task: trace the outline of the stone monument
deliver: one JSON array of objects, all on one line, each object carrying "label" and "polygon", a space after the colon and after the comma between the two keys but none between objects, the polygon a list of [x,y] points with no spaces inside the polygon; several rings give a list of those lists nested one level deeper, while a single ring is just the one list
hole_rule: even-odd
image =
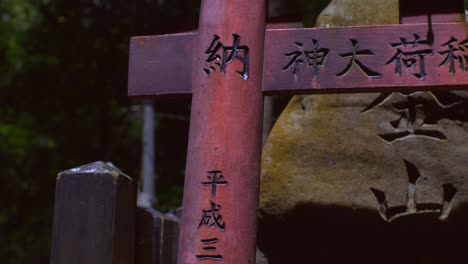
[{"label": "stone monument", "polygon": [[[271,264],[282,263],[436,263],[467,262],[468,254],[464,250],[468,229],[463,221],[468,218],[466,177],[468,173],[468,91],[434,91],[429,92],[407,92],[336,95],[295,96],[277,121],[264,148],[262,162],[259,231],[259,245]],[[320,16],[316,26],[329,27],[359,25],[398,24],[398,0],[333,0]],[[466,65],[461,65],[456,71],[466,71]],[[411,67],[411,61],[405,61],[403,67]]]}]

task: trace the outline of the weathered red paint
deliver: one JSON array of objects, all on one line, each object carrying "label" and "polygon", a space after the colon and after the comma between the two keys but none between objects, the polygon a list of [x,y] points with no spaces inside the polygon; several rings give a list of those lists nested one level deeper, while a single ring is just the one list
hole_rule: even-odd
[{"label": "weathered red paint", "polygon": [[[447,65],[439,66],[448,55],[438,53],[449,48],[442,45],[450,40],[453,35],[461,41],[468,36],[468,28],[466,23],[437,23],[430,27],[426,24],[412,24],[367,27],[346,27],[330,29],[292,29],[276,30],[266,35],[265,45],[264,82],[263,90],[267,93],[339,93],[362,92],[385,92],[391,89],[398,90],[463,89],[468,85],[468,74],[458,70],[455,75],[451,76]],[[423,81],[412,74],[419,72],[418,66],[414,69],[403,69],[399,77],[395,72],[395,64],[389,62],[397,53],[397,48],[392,47],[391,43],[401,42],[401,38],[405,38],[409,41],[414,41],[414,34],[418,34],[422,39],[431,42],[428,31],[434,34],[431,44],[425,45],[419,44],[418,49],[433,49],[433,55],[424,57],[427,76]],[[319,73],[315,81],[311,71],[302,66],[296,75],[291,74],[291,69],[284,71],[283,69],[289,58],[282,56],[285,52],[296,51],[297,47],[294,42],[300,42],[311,47],[311,39],[318,39],[321,47],[330,49],[327,64]],[[372,70],[381,74],[381,78],[370,78],[358,67],[354,66],[352,70],[344,76],[336,76],[349,64],[350,58],[341,58],[340,54],[348,53],[352,50],[351,39],[359,41],[359,50],[371,50],[374,54],[357,57],[361,63]],[[407,50],[412,50],[410,46]]]},{"label": "weathered red paint", "polygon": [[[462,40],[468,36],[468,28],[467,23],[457,22],[455,23],[411,24],[363,27],[317,28],[271,29],[266,31],[263,68],[264,72],[263,91],[269,94],[282,93],[286,94],[297,93],[339,93],[387,91],[391,89],[403,90],[407,89],[418,90],[441,89],[462,89],[468,85],[468,74],[462,73],[451,77],[446,67],[438,67],[447,55],[442,55],[437,52],[447,48],[441,46],[453,36]],[[142,38],[148,46],[144,47],[135,45],[141,38],[133,39],[132,49],[133,58],[130,66],[129,93],[139,96],[151,94],[189,94],[192,82],[190,73],[193,66],[184,62],[186,58],[194,55],[194,51],[190,47],[195,46],[196,32],[184,35],[146,37]],[[402,36],[411,40],[415,32],[425,39],[433,33],[434,40],[429,47],[434,49],[434,55],[426,58],[426,66],[428,73],[427,79],[423,81],[413,77],[410,71],[405,72],[400,78],[394,74],[394,65],[386,65],[387,61],[396,53],[396,49],[392,48],[390,43],[398,42]],[[321,47],[330,48],[330,55],[326,67],[321,70],[317,80],[313,81],[311,71],[302,65],[297,76],[292,75],[290,70],[283,70],[289,59],[284,53],[297,49],[294,42],[298,41],[310,46],[312,37],[319,40]],[[358,39],[361,49],[371,49],[375,55],[365,57],[360,59],[364,64],[383,75],[381,79],[368,79],[359,69],[355,69],[346,76],[340,78],[335,75],[347,66],[348,60],[340,58],[338,54],[351,51],[350,39]],[[183,54],[187,57],[177,57],[177,54]],[[177,73],[173,78],[166,78]],[[148,74],[152,72],[161,74]]]},{"label": "weathered red paint", "polygon": [[180,33],[182,34],[151,36],[132,37],[130,43],[128,86],[128,92],[130,96],[145,96],[190,95],[192,92],[192,73],[193,61],[198,33]]},{"label": "weathered red paint", "polygon": [[[212,260],[197,261],[196,256],[205,254],[212,255],[222,255],[223,259],[222,263],[237,264],[255,263],[256,233],[261,147],[263,104],[263,98],[261,90],[262,76],[263,46],[265,30],[265,0],[202,0],[196,56],[193,66],[193,92],[189,144],[184,192],[181,234],[178,264],[205,263],[220,263]],[[232,34],[238,34],[240,38],[240,45],[247,45],[250,50],[250,71],[249,78],[246,82],[235,72],[243,66],[236,61],[229,65],[225,76],[217,70],[208,77],[203,70],[205,66],[204,61],[208,58],[205,52],[210,45],[215,34],[227,45],[232,45],[233,39]],[[224,233],[215,227],[198,227],[203,215],[203,210],[210,210],[210,201],[222,206],[221,211],[225,225]],[[207,181],[207,171],[220,170],[228,183],[224,186],[218,186],[216,196],[211,198],[211,188],[200,184]],[[202,239],[214,239],[220,241],[215,244],[216,252],[203,251]],[[186,61],[190,63],[192,58],[188,57]]]}]

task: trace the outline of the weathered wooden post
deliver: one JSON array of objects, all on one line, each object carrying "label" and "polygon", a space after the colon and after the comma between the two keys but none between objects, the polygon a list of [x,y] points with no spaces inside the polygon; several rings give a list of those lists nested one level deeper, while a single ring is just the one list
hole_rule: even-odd
[{"label": "weathered wooden post", "polygon": [[162,254],[161,249],[163,242],[163,214],[151,208],[138,208],[136,218],[136,255],[136,264],[157,264],[162,263]]},{"label": "weathered wooden post", "polygon": [[[258,193],[258,182],[261,135],[261,94],[258,88],[261,84],[265,94],[383,92],[406,91],[410,92],[434,89],[468,89],[468,26],[461,20],[464,11],[462,0],[399,1],[403,24],[367,27],[267,29],[265,34],[264,1],[236,1],[204,0],[202,4],[199,32],[170,35],[132,38],[129,73],[129,96],[160,96],[193,94],[193,103],[184,198],[184,207],[179,257],[179,263],[218,262],[234,264],[254,263],[255,235]],[[263,80],[261,74],[263,57]],[[266,47],[262,51],[264,38]]]},{"label": "weathered wooden post", "polygon": [[97,162],[62,172],[58,175],[56,189],[51,264],[129,264],[134,263],[134,249],[135,203],[135,192],[132,180],[115,167],[103,162]]},{"label": "weathered wooden post", "polygon": [[180,221],[175,215],[169,214],[165,215],[151,208],[138,208],[137,211],[136,236],[136,264],[172,264],[177,262],[178,241],[179,237]]}]

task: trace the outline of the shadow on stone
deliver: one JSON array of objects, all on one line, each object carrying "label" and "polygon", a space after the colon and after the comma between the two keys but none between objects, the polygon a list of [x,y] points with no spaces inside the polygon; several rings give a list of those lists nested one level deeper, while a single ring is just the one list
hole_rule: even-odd
[{"label": "shadow on stone", "polygon": [[403,264],[410,263],[415,264],[468,263],[468,254],[466,250],[466,241],[468,237],[468,227],[466,223],[468,216],[468,204],[463,204],[453,211],[446,221],[440,221],[437,214],[412,215],[399,218],[391,223],[384,221],[377,211],[311,204],[299,204],[292,210],[285,214],[279,216],[263,215],[259,221],[259,231],[258,242],[260,248],[269,260],[270,264],[318,263],[337,264],[347,263],[374,264]]}]

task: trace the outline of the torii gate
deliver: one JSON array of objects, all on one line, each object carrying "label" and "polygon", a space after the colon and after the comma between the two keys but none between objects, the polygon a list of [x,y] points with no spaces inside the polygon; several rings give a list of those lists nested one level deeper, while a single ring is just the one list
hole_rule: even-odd
[{"label": "torii gate", "polygon": [[157,36],[135,37],[131,39],[129,75],[129,95],[164,97],[192,95],[192,110],[183,204],[183,211],[178,264],[217,263],[242,264],[255,263],[256,228],[259,188],[263,94],[337,93],[412,91],[435,89],[468,89],[468,24],[464,22],[464,4],[462,0],[400,0],[401,24],[369,27],[265,29],[265,0],[202,0],[198,32]]}]

